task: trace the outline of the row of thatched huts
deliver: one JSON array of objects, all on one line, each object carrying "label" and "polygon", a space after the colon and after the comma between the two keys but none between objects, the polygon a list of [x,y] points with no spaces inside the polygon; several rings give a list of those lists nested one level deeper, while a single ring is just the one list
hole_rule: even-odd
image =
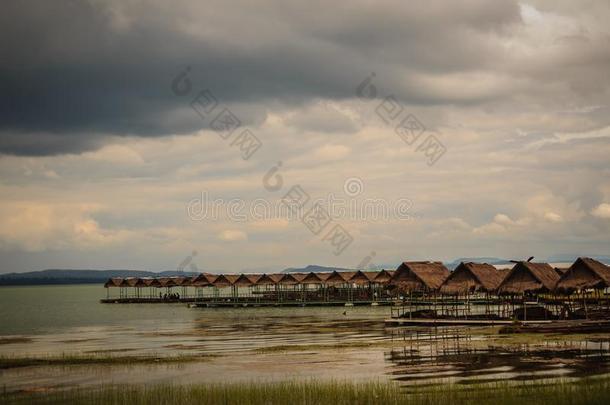
[{"label": "row of thatched huts", "polygon": [[480,292],[498,295],[507,295],[549,293],[560,293],[565,294],[588,289],[604,289],[610,287],[610,267],[596,260],[582,257],[578,259],[567,269],[554,268],[548,264],[523,261],[516,262],[511,269],[499,269],[487,263],[462,262],[452,273],[441,262],[425,261],[405,261],[394,271],[385,270],[375,271],[347,271],[265,274],[219,274],[203,273],[194,277],[128,278],[111,278],[105,284],[105,288],[118,287],[155,287],[159,288],[184,287],[214,287],[291,286],[302,285],[317,286],[330,286],[353,285],[357,286],[376,285],[387,286],[400,292],[435,293],[446,295],[462,295]]},{"label": "row of thatched huts", "polygon": [[388,284],[394,272],[386,270],[378,271],[345,271],[298,273],[258,274],[220,274],[202,273],[194,277],[178,276],[174,277],[144,278],[130,277],[126,278],[110,278],[103,287],[156,287],[160,288],[167,287],[215,287],[222,288],[234,286],[246,287],[253,286],[278,285],[288,286],[295,285],[341,285],[345,284],[366,285],[371,283],[382,284]]},{"label": "row of thatched huts", "polygon": [[446,295],[455,295],[482,292],[500,295],[506,294],[571,293],[588,289],[595,289],[600,290],[610,287],[610,267],[594,259],[582,257],[577,259],[568,269],[555,268],[546,263],[536,263],[528,261],[517,261],[511,269],[499,269],[487,263],[462,262],[452,273],[441,262],[405,262],[400,265],[390,281],[405,291],[416,291],[439,292]]}]

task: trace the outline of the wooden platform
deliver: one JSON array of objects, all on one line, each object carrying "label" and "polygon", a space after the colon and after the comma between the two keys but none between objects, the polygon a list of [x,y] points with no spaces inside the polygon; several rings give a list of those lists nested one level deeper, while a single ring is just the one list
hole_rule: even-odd
[{"label": "wooden platform", "polygon": [[[384,321],[387,326],[405,326],[414,325],[433,326],[470,325],[483,326],[506,325],[510,325],[516,323],[512,320],[471,319],[473,320],[463,319],[437,319],[415,318],[410,319],[408,318],[391,318]],[[518,321],[522,324],[546,324],[554,321],[549,320],[536,320],[532,321]]]},{"label": "wooden platform", "polygon": [[515,333],[605,333],[610,332],[610,320],[560,320],[545,324],[520,324],[508,325],[501,328],[500,333],[504,333],[508,334]]},{"label": "wooden platform", "polygon": [[100,300],[101,303],[112,304],[170,304],[183,303],[195,308],[208,308],[223,307],[244,308],[267,307],[304,307],[315,306],[319,307],[324,306],[384,306],[395,305],[394,301],[385,300],[369,301],[286,301],[274,301],[238,300],[219,300],[195,298],[166,299],[152,298],[144,298],[128,297],[126,298],[109,298]]}]

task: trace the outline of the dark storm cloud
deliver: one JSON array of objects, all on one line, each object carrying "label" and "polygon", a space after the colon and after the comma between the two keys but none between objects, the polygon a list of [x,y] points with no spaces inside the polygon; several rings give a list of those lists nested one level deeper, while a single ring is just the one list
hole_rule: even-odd
[{"label": "dark storm cloud", "polygon": [[[0,21],[0,132],[0,152],[16,154],[49,154],[73,152],[93,147],[106,135],[129,135],[152,136],[187,133],[200,129],[202,124],[195,115],[184,112],[190,99],[177,97],[170,90],[170,82],[187,64],[192,67],[192,79],[196,89],[209,87],[222,102],[249,104],[259,112],[264,111],[261,105],[273,101],[289,104],[305,103],[314,98],[353,98],[355,86],[371,71],[376,71],[383,89],[412,104],[467,103],[488,100],[490,95],[462,96],[460,91],[450,95],[428,90],[418,79],[418,74],[453,73],[477,71],[493,65],[502,57],[492,38],[504,35],[506,28],[520,21],[519,6],[514,2],[465,1],[459,4],[440,2],[359,2],[333,6],[326,2],[291,4],[273,1],[258,4],[190,1],[174,3],[157,1],[133,2],[60,0],[52,2],[30,1],[12,1],[4,5]],[[245,111],[245,123],[260,121],[262,116]],[[52,140],[34,141],[50,134]]]}]

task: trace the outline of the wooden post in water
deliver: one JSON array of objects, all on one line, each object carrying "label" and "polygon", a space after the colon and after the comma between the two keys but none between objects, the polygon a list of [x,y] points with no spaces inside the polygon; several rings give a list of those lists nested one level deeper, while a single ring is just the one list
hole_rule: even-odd
[{"label": "wooden post in water", "polygon": [[585,319],[588,319],[588,311],[586,299],[586,291],[584,288],[582,291],[583,296],[583,300],[585,313]]}]

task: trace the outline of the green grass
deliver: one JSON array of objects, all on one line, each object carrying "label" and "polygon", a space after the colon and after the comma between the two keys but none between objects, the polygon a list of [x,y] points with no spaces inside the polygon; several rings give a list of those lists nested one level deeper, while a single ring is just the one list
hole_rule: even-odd
[{"label": "green grass", "polygon": [[518,385],[501,382],[479,385],[443,385],[431,386],[415,390],[402,387],[393,382],[366,382],[358,383],[348,382],[292,381],[272,383],[236,383],[193,385],[109,386],[94,389],[84,389],[39,393],[0,395],[0,403],[123,404],[135,405],[154,404],[237,404],[244,405],[267,404],[417,404],[517,404],[521,405],[526,403],[559,405],[566,404],[610,404],[610,377],[584,379],[577,382],[561,380],[545,384],[525,382]]},{"label": "green grass", "polygon": [[192,361],[204,361],[210,359],[214,355],[192,355],[170,356],[152,356],[148,355],[138,356],[122,356],[110,355],[103,352],[99,352],[94,354],[84,355],[65,354],[60,356],[22,357],[0,356],[0,370],[5,369],[34,366],[58,366],[81,365],[93,365],[116,364],[126,365],[131,364],[147,364],[176,363]]}]

